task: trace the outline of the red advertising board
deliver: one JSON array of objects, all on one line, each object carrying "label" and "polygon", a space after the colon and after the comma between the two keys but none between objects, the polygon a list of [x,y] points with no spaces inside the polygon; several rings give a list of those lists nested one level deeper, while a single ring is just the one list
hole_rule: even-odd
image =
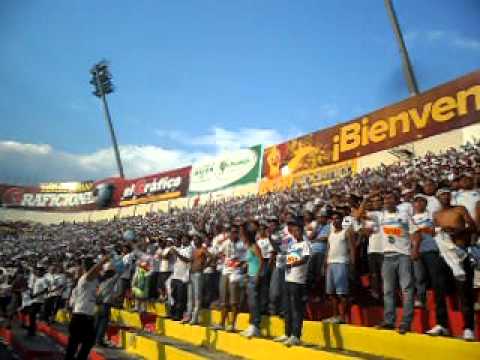
[{"label": "red advertising board", "polygon": [[168,200],[185,196],[188,192],[191,168],[191,166],[182,168],[155,174],[144,177],[131,180],[125,180],[119,203],[120,206],[124,206],[147,203],[155,201]]},{"label": "red advertising board", "polygon": [[65,192],[51,191],[46,191],[45,187],[37,186],[24,187],[26,186],[0,185],[0,205],[4,207],[38,210],[59,211],[74,211],[99,209],[116,206],[115,195],[115,191],[118,187],[113,179],[108,181],[104,180],[94,183],[83,191],[73,191]]}]

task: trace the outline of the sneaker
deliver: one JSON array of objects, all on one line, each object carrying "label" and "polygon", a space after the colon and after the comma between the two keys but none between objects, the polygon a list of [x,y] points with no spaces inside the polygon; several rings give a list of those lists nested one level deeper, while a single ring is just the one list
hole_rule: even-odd
[{"label": "sneaker", "polygon": [[440,325],[435,325],[433,328],[426,332],[427,335],[434,336],[449,336],[449,331],[445,328]]},{"label": "sneaker", "polygon": [[256,337],[260,336],[260,332],[258,328],[252,325],[250,325],[245,331],[240,334],[241,336],[249,338]]},{"label": "sneaker", "polygon": [[199,322],[192,319],[190,322],[187,323],[190,325],[199,325]]},{"label": "sneaker", "polygon": [[284,343],[287,347],[296,346],[300,345],[301,343],[300,339],[294,336],[292,336]]},{"label": "sneaker", "polygon": [[336,323],[339,319],[340,318],[333,316],[335,317],[332,317],[322,320],[322,322],[327,323]]},{"label": "sneaker", "polygon": [[465,329],[463,335],[463,339],[466,341],[473,341],[475,340],[475,336],[473,331],[470,329]]},{"label": "sneaker", "polygon": [[224,330],[224,326],[220,324],[212,324],[214,325],[210,326],[210,329],[213,330]]},{"label": "sneaker", "polygon": [[425,306],[423,302],[419,300],[415,300],[414,303],[414,307],[417,308],[424,308]]},{"label": "sneaker", "polygon": [[190,317],[185,317],[181,320],[181,324],[186,324],[190,322],[191,321]]},{"label": "sneaker", "polygon": [[236,329],[234,325],[229,325],[224,329],[228,332],[236,332]]},{"label": "sneaker", "polygon": [[475,302],[474,307],[474,311],[480,311],[480,302]]},{"label": "sneaker", "polygon": [[290,339],[288,338],[290,337],[285,336],[287,335],[281,335],[283,336],[279,336],[273,339],[274,342],[284,343],[285,342]]},{"label": "sneaker", "polygon": [[410,331],[410,327],[406,325],[401,324],[398,330],[399,335],[400,334],[403,335]]},{"label": "sneaker", "polygon": [[391,330],[395,329],[394,325],[386,323],[387,322],[383,322],[375,327],[380,330]]},{"label": "sneaker", "polygon": [[251,324],[246,330],[240,333],[241,336],[246,337],[250,337],[250,335],[249,335],[252,331],[253,326]]}]

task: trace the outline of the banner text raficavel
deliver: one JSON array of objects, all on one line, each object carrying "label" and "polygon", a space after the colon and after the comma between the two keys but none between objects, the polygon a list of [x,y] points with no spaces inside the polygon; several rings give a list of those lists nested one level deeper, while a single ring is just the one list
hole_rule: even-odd
[{"label": "banner text raficavel", "polygon": [[397,115],[391,116],[386,119],[381,119],[371,122],[370,117],[364,117],[361,121],[353,122],[341,127],[338,134],[333,137],[333,144],[332,161],[340,161],[342,153],[354,150],[372,143],[379,143],[389,138],[395,138],[401,133],[408,133],[416,129],[420,130],[427,127],[430,121],[442,122],[446,122],[457,116],[465,116],[469,111],[468,102],[470,96],[475,105],[475,111],[480,110],[480,85],[475,85],[466,89],[458,91],[454,96],[443,96],[435,100],[425,103],[420,110],[415,107],[399,112]]}]

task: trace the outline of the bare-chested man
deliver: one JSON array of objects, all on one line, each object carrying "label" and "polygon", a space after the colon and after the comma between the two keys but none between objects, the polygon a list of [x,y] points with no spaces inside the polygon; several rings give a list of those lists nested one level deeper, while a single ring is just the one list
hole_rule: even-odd
[{"label": "bare-chested man", "polygon": [[[441,204],[441,209],[434,214],[434,223],[436,227],[436,236],[444,234],[448,235],[452,242],[457,246],[459,250],[466,250],[466,247],[470,245],[472,239],[472,235],[476,234],[476,225],[465,206],[459,206],[451,205],[451,193],[449,189],[441,189],[437,192],[437,196]],[[456,285],[461,303],[464,322],[464,331],[463,338],[468,341],[473,341],[475,338],[473,330],[474,328],[474,314],[473,269],[466,256],[460,264],[465,273],[465,278],[461,280],[456,277]]]}]

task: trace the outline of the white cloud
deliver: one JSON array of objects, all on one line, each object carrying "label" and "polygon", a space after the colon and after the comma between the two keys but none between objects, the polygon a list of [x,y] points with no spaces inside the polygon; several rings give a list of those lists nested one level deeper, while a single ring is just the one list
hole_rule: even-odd
[{"label": "white cloud", "polygon": [[475,51],[480,51],[480,41],[474,38],[472,38],[454,31],[448,31],[436,29],[425,31],[410,31],[406,33],[404,37],[407,42],[411,44],[416,44],[419,42],[424,42],[432,43],[441,42],[455,48],[465,49]]},{"label": "white cloud", "polygon": [[[95,180],[117,175],[117,170],[112,148],[103,148],[91,153],[76,154],[59,150],[47,144],[30,144],[6,140],[0,142],[0,182],[19,184],[33,184],[43,181],[60,181]],[[207,158],[222,152],[258,144],[263,144],[267,145],[281,142],[287,139],[275,130],[269,129],[252,129],[246,128],[235,131],[228,130],[218,127],[214,127],[206,134],[192,137],[179,132],[156,132],[160,135],[183,140],[192,146],[185,149],[169,149],[161,146],[151,145],[125,145],[120,147],[120,152],[125,173],[127,178],[139,177],[192,164],[193,162]]]},{"label": "white cloud", "polygon": [[44,155],[49,153],[52,149],[50,145],[44,144],[35,144],[21,143],[13,141],[4,141],[0,143],[1,148],[6,151],[20,152],[21,153],[35,155]]},{"label": "white cloud", "polygon": [[288,139],[299,135],[301,133],[297,130],[290,130],[283,134],[274,129],[248,128],[244,128],[234,131],[218,127],[212,127],[207,134],[193,136],[179,131],[157,130],[156,134],[190,147],[207,147],[213,149],[213,152],[219,153],[260,144],[269,145],[280,143]]},{"label": "white cloud", "polygon": [[454,42],[457,47],[471,50],[480,51],[480,41],[475,39],[463,38],[457,38],[453,40],[455,41]]},{"label": "white cloud", "polygon": [[[58,150],[48,145],[25,144],[11,141],[0,141],[0,166],[3,170],[0,174],[0,182],[30,184],[37,183],[41,181],[66,181],[98,179],[117,175],[116,165],[112,149],[100,149],[90,154],[74,154]],[[126,176],[131,178],[188,165],[206,155],[199,153],[190,153],[153,146],[126,145],[119,147]]]},{"label": "white cloud", "polygon": [[426,36],[429,41],[434,41],[439,40],[443,38],[448,35],[448,33],[442,30],[431,30],[426,32]]}]

